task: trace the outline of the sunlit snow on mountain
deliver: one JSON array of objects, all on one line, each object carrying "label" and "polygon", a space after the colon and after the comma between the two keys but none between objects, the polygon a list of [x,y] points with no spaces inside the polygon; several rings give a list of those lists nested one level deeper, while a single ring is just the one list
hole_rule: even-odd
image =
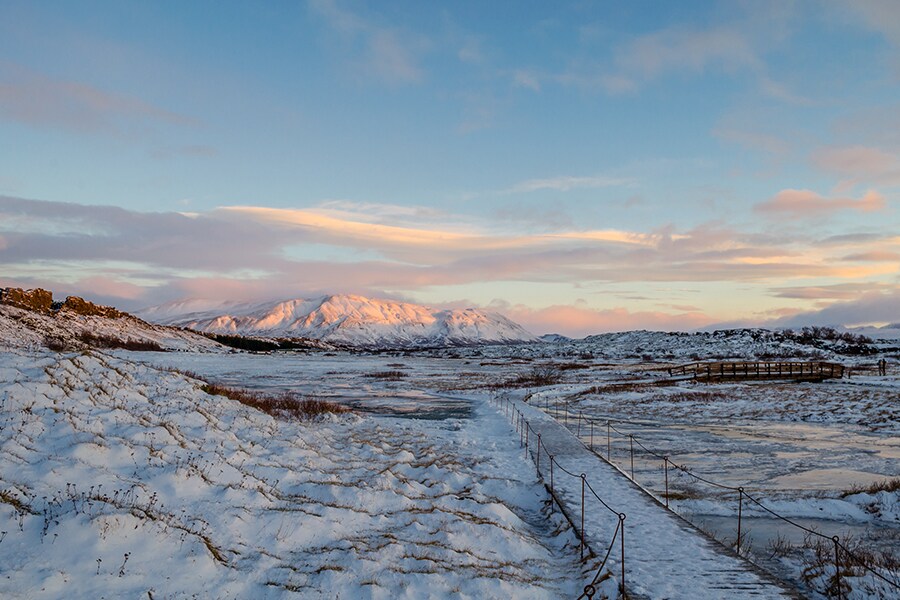
[{"label": "sunlit snow on mountain", "polygon": [[244,304],[196,300],[176,302],[146,309],[138,313],[142,318],[159,323],[184,327],[210,333],[279,338],[308,338],[360,347],[424,347],[537,341],[536,337],[518,324],[499,314],[474,309],[438,310],[419,305],[389,300],[372,299],[355,295],[333,295],[318,298]]}]

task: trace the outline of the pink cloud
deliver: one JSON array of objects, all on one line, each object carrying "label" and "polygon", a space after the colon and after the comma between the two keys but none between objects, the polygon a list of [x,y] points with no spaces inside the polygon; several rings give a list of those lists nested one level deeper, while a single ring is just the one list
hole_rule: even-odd
[{"label": "pink cloud", "polygon": [[812,157],[813,164],[823,170],[852,178],[845,184],[854,185],[860,182],[869,182],[887,185],[900,185],[900,157],[876,148],[857,145],[853,146],[825,148],[814,153]]},{"label": "pink cloud", "polygon": [[152,120],[184,125],[194,125],[193,120],[135,98],[102,90],[80,82],[52,79],[39,73],[0,61],[0,75],[6,81],[0,82],[0,114],[8,119],[29,125],[57,127],[74,131],[92,133],[105,132],[121,133],[127,122]]},{"label": "pink cloud", "polygon": [[696,329],[714,323],[713,319],[699,311],[686,312],[677,314],[651,311],[632,312],[626,308],[617,308],[600,310],[577,305],[556,305],[537,309],[519,305],[504,308],[503,313],[529,330],[537,334],[558,333],[572,337],[581,337],[595,333],[625,331],[639,329],[664,330],[669,331]]},{"label": "pink cloud", "polygon": [[886,204],[882,195],[872,189],[867,192],[858,200],[850,198],[828,198],[810,190],[785,189],[778,193],[772,198],[756,205],[754,209],[758,212],[775,216],[786,216],[792,218],[800,218],[820,216],[844,210],[853,210],[861,212],[873,212],[883,210]]},{"label": "pink cloud", "polygon": [[900,263],[900,252],[880,251],[874,251],[852,254],[842,257],[841,260],[851,262],[895,262]]}]

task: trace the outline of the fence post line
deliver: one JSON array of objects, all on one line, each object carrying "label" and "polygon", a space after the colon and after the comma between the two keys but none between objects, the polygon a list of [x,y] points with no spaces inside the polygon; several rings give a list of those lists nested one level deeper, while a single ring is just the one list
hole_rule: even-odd
[{"label": "fence post line", "polygon": [[569,403],[568,399],[566,399],[565,404],[565,412],[564,417],[565,421],[564,422],[567,427],[568,423]]},{"label": "fence post line", "polygon": [[736,550],[739,555],[741,551],[741,539],[742,517],[742,502],[744,490],[742,486],[738,488],[739,494],[738,521],[737,531]]},{"label": "fence post line", "polygon": [[577,430],[577,433],[576,437],[578,437],[580,441],[580,431],[582,419],[582,413],[580,410],[579,415]]},{"label": "fence post line", "polygon": [[665,502],[666,508],[669,508],[669,500],[668,477],[668,457],[664,457],[665,477]]},{"label": "fence post line", "polygon": [[626,573],[625,564],[625,548],[624,533],[625,531],[624,524],[626,516],[623,512],[619,514],[620,526],[620,534],[621,556],[621,595],[623,599],[627,597],[626,590],[625,571]]},{"label": "fence post line", "polygon": [[832,539],[834,543],[835,551],[835,586],[838,599],[843,597],[841,591],[839,553],[839,537],[835,535]]},{"label": "fence post line", "polygon": [[634,451],[633,446],[634,438],[633,434],[629,434],[630,445],[631,465],[631,477],[634,482]]},{"label": "fence post line", "polygon": [[538,433],[537,436],[538,441],[537,444],[537,457],[536,462],[537,472],[540,477],[540,465],[541,443],[542,445],[541,438],[541,433]]},{"label": "fence post line", "polygon": [[590,449],[593,453],[593,431],[594,425],[593,420],[590,420]]},{"label": "fence post line", "polygon": [[585,502],[584,500],[585,496],[585,484],[586,476],[585,472],[580,474],[581,480],[581,517],[580,540],[581,542],[580,547],[581,559],[584,560],[584,549],[585,541],[584,524]]}]

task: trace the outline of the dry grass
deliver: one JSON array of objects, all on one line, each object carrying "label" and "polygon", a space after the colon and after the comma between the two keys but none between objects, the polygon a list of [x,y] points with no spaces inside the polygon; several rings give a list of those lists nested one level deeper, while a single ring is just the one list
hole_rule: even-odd
[{"label": "dry grass", "polygon": [[562,378],[562,371],[555,365],[534,366],[529,372],[523,373],[513,379],[494,384],[489,387],[499,388],[536,387],[553,385],[561,382]]},{"label": "dry grass", "polygon": [[371,373],[366,374],[365,377],[377,379],[394,381],[399,380],[407,376],[407,373],[397,370],[388,370],[384,371]]},{"label": "dry grass", "polygon": [[840,497],[845,497],[856,494],[864,493],[871,494],[875,494],[881,491],[892,492],[900,491],[900,477],[894,477],[875,482],[868,485],[856,484],[852,485],[849,489],[842,493]]},{"label": "dry grass", "polygon": [[224,396],[277,418],[296,420],[310,420],[325,414],[340,414],[350,412],[348,408],[333,402],[307,398],[299,399],[290,393],[286,393],[274,396],[252,391],[235,389],[217,384],[206,384],[202,388],[207,394]]},{"label": "dry grass", "polygon": [[155,342],[147,340],[122,339],[110,336],[100,335],[85,331],[73,339],[67,339],[60,337],[50,336],[44,337],[44,345],[50,350],[56,352],[66,352],[82,350],[85,346],[106,349],[123,349],[131,351],[148,351],[165,352],[164,348]]},{"label": "dry grass", "polygon": [[825,594],[830,597],[847,597],[852,591],[852,578],[864,577],[868,568],[893,573],[900,571],[900,560],[891,554],[872,551],[862,546],[859,540],[846,535],[839,541],[843,550],[839,553],[840,565],[839,574],[835,568],[835,552],[833,542],[816,536],[808,535],[799,549],[806,554],[805,565],[801,572],[801,579],[809,585],[815,585],[816,581],[824,578]]},{"label": "dry grass", "polygon": [[99,335],[84,331],[79,336],[79,340],[91,347],[99,348],[122,349],[133,351],[150,351],[161,352],[166,350],[157,343],[152,341],[146,340],[122,339],[110,336]]}]

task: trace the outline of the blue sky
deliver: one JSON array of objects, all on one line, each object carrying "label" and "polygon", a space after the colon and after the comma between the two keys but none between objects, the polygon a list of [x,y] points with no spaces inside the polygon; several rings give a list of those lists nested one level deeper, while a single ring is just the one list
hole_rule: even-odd
[{"label": "blue sky", "polygon": [[796,2],[456,2],[450,3],[317,1],[273,3],[201,2],[0,2],[0,284],[50,287],[60,293],[80,293],[129,308],[185,297],[210,296],[255,299],[342,292],[387,296],[437,305],[474,305],[498,309],[535,330],[575,334],[636,327],[686,329],[724,322],[849,324],[900,320],[900,50],[900,4],[887,0]]}]

